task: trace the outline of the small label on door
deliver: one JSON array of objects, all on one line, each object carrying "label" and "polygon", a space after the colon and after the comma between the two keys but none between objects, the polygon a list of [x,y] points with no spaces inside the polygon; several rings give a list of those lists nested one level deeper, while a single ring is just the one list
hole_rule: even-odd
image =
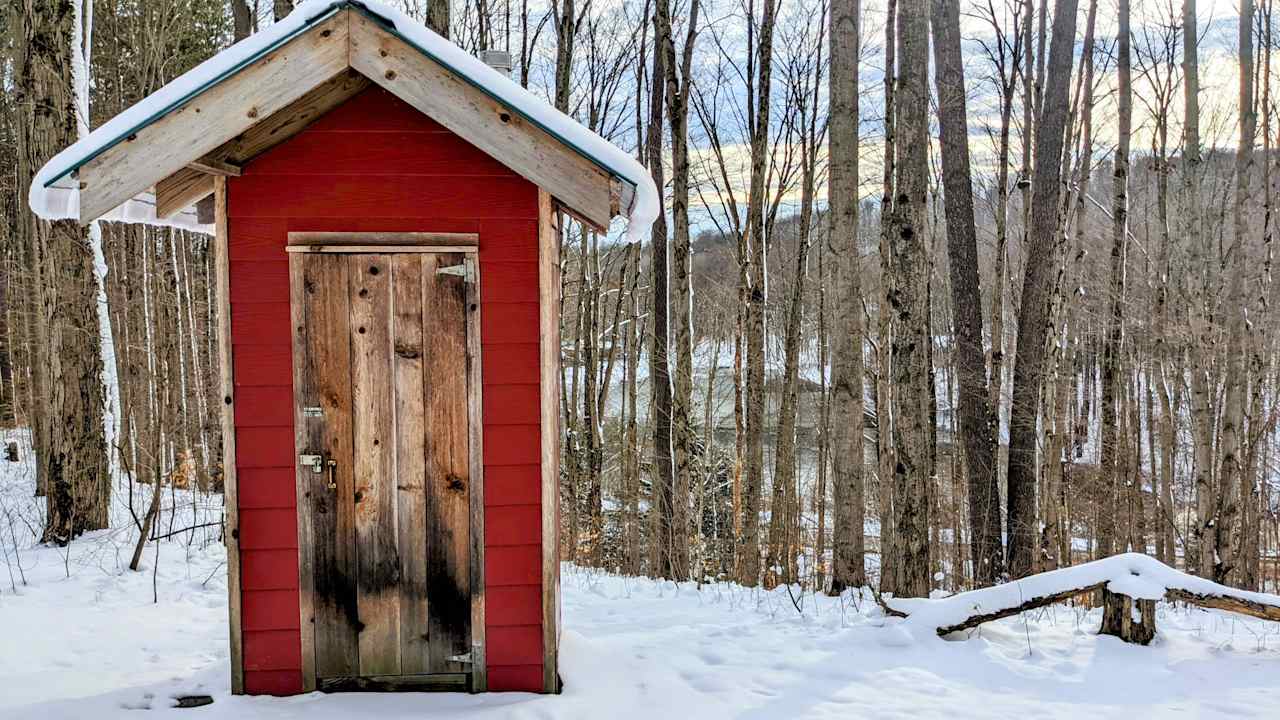
[{"label": "small label on door", "polygon": [[323,417],[324,413],[322,408],[317,406],[310,406],[302,408],[302,413],[304,417]]}]

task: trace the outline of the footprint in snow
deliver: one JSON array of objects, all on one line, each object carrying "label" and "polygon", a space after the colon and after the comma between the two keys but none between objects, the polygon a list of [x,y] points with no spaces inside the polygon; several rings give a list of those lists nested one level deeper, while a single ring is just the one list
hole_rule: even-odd
[{"label": "footprint in snow", "polygon": [[132,702],[126,701],[120,703],[120,708],[127,710],[148,710],[152,709],[152,702],[154,699],[154,693],[145,693],[140,700]]},{"label": "footprint in snow", "polygon": [[700,659],[706,664],[715,666],[722,665],[727,661],[722,655],[712,651],[705,651],[705,650],[699,654]]}]

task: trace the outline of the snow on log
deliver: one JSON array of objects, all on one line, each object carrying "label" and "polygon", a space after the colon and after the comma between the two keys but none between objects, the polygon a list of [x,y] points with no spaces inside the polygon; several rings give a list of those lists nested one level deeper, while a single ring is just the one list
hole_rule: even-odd
[{"label": "snow on log", "polygon": [[1102,632],[1117,635],[1128,641],[1146,644],[1154,633],[1154,604],[1160,600],[1178,601],[1280,622],[1280,596],[1240,590],[1181,572],[1145,555],[1128,553],[1034,575],[1002,585],[970,591],[943,598],[920,599],[887,598],[883,601],[892,614],[905,614],[904,629],[915,632],[933,632],[940,636],[976,627],[983,623],[1019,614],[1025,611],[1065,601],[1079,594],[1102,590],[1106,608]]}]

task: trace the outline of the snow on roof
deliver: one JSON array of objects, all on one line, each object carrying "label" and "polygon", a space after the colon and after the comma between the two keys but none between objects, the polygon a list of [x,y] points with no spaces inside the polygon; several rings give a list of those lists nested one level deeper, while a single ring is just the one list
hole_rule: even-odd
[{"label": "snow on roof", "polygon": [[[635,241],[644,235],[661,210],[661,198],[647,170],[630,155],[481,61],[396,9],[375,0],[303,0],[288,17],[218,53],[118,115],[49,160],[34,177],[27,199],[34,213],[46,219],[79,218],[79,186],[72,173],[108,149],[197,96],[207,88],[231,76],[316,23],[349,6],[374,17],[415,48],[512,109],[615,176],[635,186],[635,197],[628,215],[627,237]],[[183,213],[167,219],[156,219],[154,201],[140,194],[103,218],[212,231],[209,226],[197,224],[194,213]]]}]

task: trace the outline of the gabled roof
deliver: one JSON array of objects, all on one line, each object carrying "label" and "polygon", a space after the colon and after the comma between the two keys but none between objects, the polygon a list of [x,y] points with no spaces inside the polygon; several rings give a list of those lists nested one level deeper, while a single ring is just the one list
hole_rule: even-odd
[{"label": "gabled roof", "polygon": [[[102,217],[180,225],[185,222],[164,219],[210,193],[214,174],[238,174],[240,165],[303,129],[307,124],[374,82],[550,193],[569,212],[598,228],[607,228],[613,214],[629,215],[629,235],[643,233],[658,213],[661,201],[648,173],[632,157],[491,68],[398,11],[370,0],[308,0],[282,21],[228,48],[129,108],[50,160],[35,176],[28,199],[35,213],[47,218],[79,218],[83,223]],[[147,207],[145,194],[153,186],[155,201]]]}]

